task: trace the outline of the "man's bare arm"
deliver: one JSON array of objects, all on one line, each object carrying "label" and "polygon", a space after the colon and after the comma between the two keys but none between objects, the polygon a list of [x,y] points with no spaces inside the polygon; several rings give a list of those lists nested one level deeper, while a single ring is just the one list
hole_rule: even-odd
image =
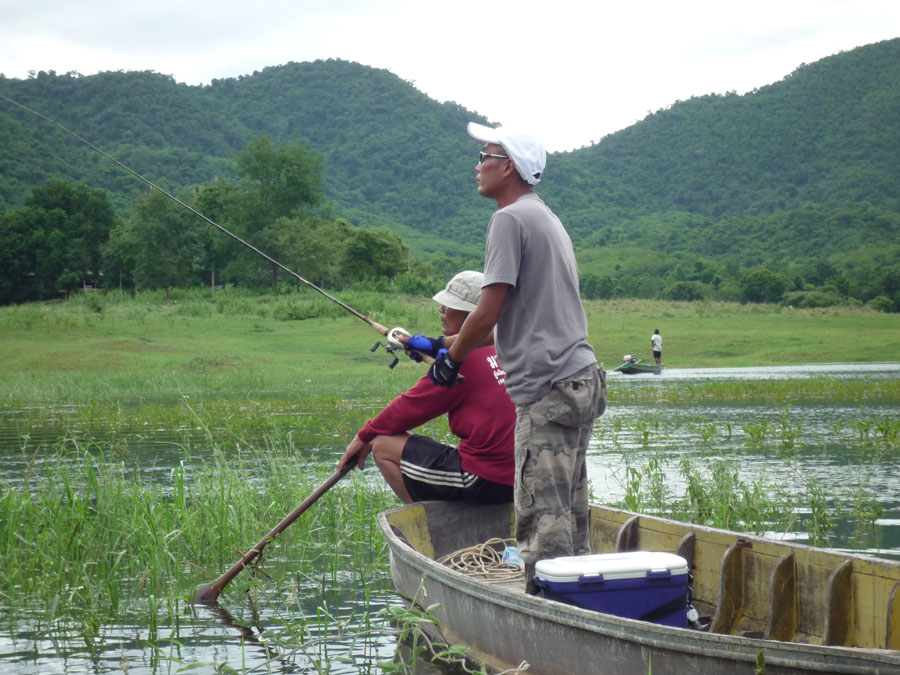
[{"label": "man's bare arm", "polygon": [[461,362],[475,349],[487,344],[491,344],[493,340],[493,330],[500,316],[501,311],[510,287],[506,284],[499,283],[484,287],[477,307],[467,317],[459,333],[449,348],[449,355],[454,361]]}]

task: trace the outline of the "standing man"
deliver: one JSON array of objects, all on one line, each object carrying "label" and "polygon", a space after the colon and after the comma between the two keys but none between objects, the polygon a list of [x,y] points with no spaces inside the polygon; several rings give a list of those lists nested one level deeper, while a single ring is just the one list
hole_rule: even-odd
[{"label": "standing man", "polygon": [[525,563],[526,592],[536,591],[532,579],[537,560],[589,553],[589,509],[585,455],[595,419],[606,409],[605,374],[599,369],[591,346],[587,341],[587,322],[579,294],[579,278],[572,243],[560,221],[534,192],[546,164],[546,153],[540,140],[529,134],[469,123],[467,133],[484,144],[475,169],[479,195],[496,201],[498,208],[488,225],[482,295],[454,341],[447,340],[448,351],[440,352],[428,375],[437,385],[452,387],[460,368],[473,351],[493,336],[501,366],[507,372],[506,387],[517,413],[515,440],[516,481],[515,486],[516,532],[520,553]]},{"label": "standing man", "polygon": [[[452,390],[436,388],[425,375],[409,390],[396,398],[358,432],[339,461],[338,469],[354,462],[361,470],[370,452],[389,486],[406,503],[427,500],[447,500],[492,504],[513,502],[515,408],[504,387],[505,373],[500,367],[493,344],[475,349],[463,368],[464,383]],[[465,271],[458,274],[433,298],[440,306],[442,335],[456,336],[468,314],[477,306],[483,280],[482,272]],[[427,437],[410,433],[414,428],[447,413],[449,430],[459,438],[458,447],[449,446]],[[409,338],[408,345],[434,357],[444,342],[444,337],[435,339],[416,335]]]},{"label": "standing man", "polygon": [[651,343],[653,354],[655,361],[656,365],[661,365],[661,349],[662,339],[660,334],[659,329],[655,329],[654,333],[651,337]]}]

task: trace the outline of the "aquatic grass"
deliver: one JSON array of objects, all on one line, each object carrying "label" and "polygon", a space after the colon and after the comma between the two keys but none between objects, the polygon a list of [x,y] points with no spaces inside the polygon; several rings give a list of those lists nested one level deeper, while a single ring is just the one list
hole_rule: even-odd
[{"label": "aquatic grass", "polygon": [[419,594],[423,591],[421,586],[413,600],[400,606],[387,606],[379,615],[382,620],[396,628],[397,649],[392,660],[377,663],[380,673],[395,675],[416,675],[421,664],[436,664],[437,670],[431,665],[425,665],[426,672],[461,673],[476,675],[502,675],[527,671],[529,665],[524,661],[517,667],[501,671],[489,670],[487,665],[472,655],[467,647],[460,645],[451,645],[435,640],[433,628],[439,633],[441,623],[433,614],[441,605],[435,604],[420,608]]},{"label": "aquatic grass", "polygon": [[623,501],[623,507],[627,510],[638,512],[658,512],[668,506],[670,499],[670,494],[665,473],[663,470],[664,460],[660,453],[656,452],[647,461],[643,467],[638,467],[631,464],[631,459],[626,457],[625,473],[626,477],[625,494]]},{"label": "aquatic grass", "polygon": [[624,496],[618,505],[627,510],[652,514],[716,527],[761,533],[771,528],[774,523],[790,523],[792,510],[796,507],[796,498],[782,491],[776,481],[759,476],[749,481],[741,478],[736,463],[720,459],[701,463],[684,453],[677,459],[677,473],[683,485],[680,492],[672,486],[670,461],[658,450],[641,465],[636,464],[628,452],[624,454],[625,468],[623,482]]},{"label": "aquatic grass", "polygon": [[[769,419],[743,425],[744,442],[756,453],[767,452],[781,461],[782,471],[743,477],[738,457],[724,458],[716,455],[716,426],[696,417],[668,419],[665,423],[646,412],[637,420],[620,418],[594,432],[607,453],[620,454],[622,467],[613,473],[623,494],[618,504],[623,508],[706,525],[760,534],[773,530],[786,533],[799,529],[806,532],[812,544],[827,545],[839,522],[854,522],[857,540],[874,540],[880,533],[874,522],[882,513],[873,479],[890,456],[900,448],[895,433],[895,419],[864,418],[844,424],[832,424],[827,432],[806,433],[786,409]],[[845,479],[840,486],[825,485],[808,462],[813,459],[826,462],[834,451],[840,453],[842,463],[846,463]],[[680,448],[674,434],[684,428],[696,443],[688,452]],[[666,453],[661,449],[670,446],[674,452]]]},{"label": "aquatic grass", "polygon": [[688,485],[684,498],[673,505],[673,517],[726,529],[749,530],[760,534],[775,523],[790,523],[790,515],[795,507],[792,498],[779,490],[777,484],[766,482],[761,475],[749,481],[741,479],[736,464],[722,460],[714,461],[708,469],[702,469],[686,457],[682,457],[679,470]]},{"label": "aquatic grass", "polygon": [[135,461],[130,445],[144,445],[151,441],[202,453],[204,445],[215,442],[224,448],[287,445],[303,451],[321,448],[323,444],[337,448],[344,442],[342,429],[355,430],[378,410],[380,406],[326,397],[317,400],[251,399],[243,397],[232,400],[207,400],[183,396],[169,401],[140,401],[134,402],[91,400],[83,405],[52,408],[33,407],[9,412],[5,417],[5,425],[13,430],[22,445],[19,456],[38,453],[61,438],[67,443],[95,440],[103,442],[106,449],[128,462]]},{"label": "aquatic grass", "polygon": [[[264,628],[255,633],[245,625],[242,631],[253,644],[260,645],[265,651],[265,661],[243,673],[268,672],[275,666],[281,669],[298,668],[303,672],[329,673],[343,665],[354,666],[354,672],[381,672],[375,664],[378,656],[374,645],[394,642],[395,629],[387,619],[393,607],[384,604],[387,583],[383,569],[380,579],[366,579],[367,586],[353,586],[350,592],[346,582],[336,583],[324,572],[314,580],[304,580],[289,589],[281,588],[273,592],[270,580],[254,576],[247,592],[252,599],[252,624],[259,626],[255,608],[258,603],[265,606],[269,615]],[[240,627],[242,623],[220,608],[215,608],[216,615],[225,614],[226,624]],[[344,571],[351,567],[344,553],[340,561]],[[387,554],[383,548],[376,553],[383,558]],[[381,588],[376,605],[372,597]]]},{"label": "aquatic grass", "polygon": [[[108,458],[103,446],[69,442],[60,445],[35,480],[21,488],[2,488],[0,495],[0,546],[6,563],[0,571],[0,586],[7,598],[15,598],[19,610],[48,608],[40,625],[99,626],[146,603],[142,622],[155,635],[161,617],[176,617],[197,586],[216,577],[308,494],[332,467],[317,466],[285,449],[255,449],[228,457],[215,447],[209,465],[176,467],[166,478],[151,483],[137,469]],[[372,579],[372,569],[384,564],[379,534],[370,523],[374,511],[397,503],[382,487],[364,480],[349,480],[335,488],[266,550],[281,550],[276,562],[293,558],[311,574],[327,571],[334,576],[334,566],[344,566],[336,551],[356,557],[361,576]],[[262,563],[275,585],[288,584],[283,563],[270,568]],[[232,583],[225,593],[239,593],[254,575],[249,569],[244,579]]]},{"label": "aquatic grass", "polygon": [[707,419],[703,419],[693,420],[689,422],[688,429],[695,434],[702,445],[708,445],[713,441],[717,434],[718,429],[716,424],[708,421]]},{"label": "aquatic grass", "polygon": [[[389,605],[377,610],[365,603],[362,613],[338,614],[324,601],[311,613],[298,613],[290,604],[277,609],[267,628],[256,634],[244,627],[248,641],[263,648],[266,658],[255,667],[242,669],[243,674],[269,672],[276,668],[281,672],[293,672],[293,668],[305,672],[329,673],[346,665],[361,673],[416,673],[424,663],[441,664],[449,669],[440,672],[478,673],[487,674],[486,665],[471,656],[467,648],[434,642],[424,630],[428,625],[440,625],[432,614],[436,605],[422,611],[399,605]],[[371,649],[378,641],[398,644],[392,661],[379,660],[379,654]],[[360,643],[367,646],[361,654],[357,648]],[[269,597],[266,601],[277,605],[277,599]]]},{"label": "aquatic grass", "polygon": [[900,403],[900,381],[896,378],[878,378],[842,379],[823,377],[814,377],[802,379],[730,381],[672,382],[665,387],[653,387],[623,386],[618,382],[609,383],[609,405],[632,405],[658,403],[679,406],[702,403],[729,403],[764,404],[783,409],[791,405],[821,402],[855,404],[879,404]]}]

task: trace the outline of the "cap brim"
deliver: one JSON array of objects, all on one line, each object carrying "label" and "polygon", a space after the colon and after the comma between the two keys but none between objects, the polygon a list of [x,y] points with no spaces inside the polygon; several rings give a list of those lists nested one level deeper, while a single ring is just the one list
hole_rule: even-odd
[{"label": "cap brim", "polygon": [[499,136],[496,129],[472,122],[468,122],[467,128],[468,134],[477,140],[487,143],[502,145],[500,141]]},{"label": "cap brim", "polygon": [[456,296],[443,289],[433,296],[433,300],[446,307],[460,311],[469,312],[473,311],[477,306]]}]

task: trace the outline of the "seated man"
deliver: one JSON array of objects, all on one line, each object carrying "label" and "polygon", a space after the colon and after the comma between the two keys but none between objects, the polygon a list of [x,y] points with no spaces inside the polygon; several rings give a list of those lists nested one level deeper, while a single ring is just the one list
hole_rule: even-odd
[{"label": "seated man", "polygon": [[[464,379],[458,386],[451,388],[435,387],[425,375],[409,390],[396,398],[373,419],[369,420],[348,446],[338,465],[341,469],[353,460],[361,470],[369,453],[373,454],[376,464],[393,491],[406,503],[427,500],[455,500],[490,504],[513,502],[515,408],[505,389],[505,372],[499,367],[494,346],[478,347],[465,361],[460,372]],[[442,333],[449,336],[456,335],[469,313],[478,304],[483,276],[480,272],[465,271],[458,274],[433,299],[440,304]],[[458,447],[448,446],[426,437],[409,433],[413,429],[446,413],[451,433],[460,438]],[[409,339],[409,346],[419,348],[433,357],[443,345],[443,338],[434,339],[416,335]]]}]

